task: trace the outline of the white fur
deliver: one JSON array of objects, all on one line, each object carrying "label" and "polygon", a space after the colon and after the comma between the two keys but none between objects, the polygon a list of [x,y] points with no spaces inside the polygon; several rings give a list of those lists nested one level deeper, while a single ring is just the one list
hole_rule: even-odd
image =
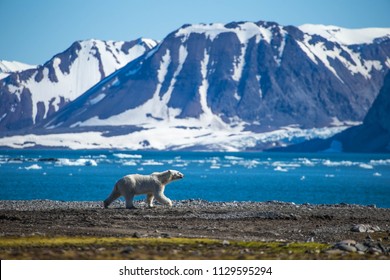
[{"label": "white fur", "polygon": [[167,205],[172,206],[171,200],[164,195],[164,190],[166,185],[175,180],[181,179],[185,176],[178,171],[174,170],[168,170],[163,172],[155,172],[149,175],[141,175],[137,174],[127,175],[123,177],[117,181],[112,192],[106,200],[104,200],[104,207],[106,208],[115,200],[121,196],[124,196],[126,204],[127,209],[134,208],[133,199],[135,195],[143,194],[147,194],[147,198],[146,201],[149,207],[153,207],[153,200],[154,198],[161,203]]}]

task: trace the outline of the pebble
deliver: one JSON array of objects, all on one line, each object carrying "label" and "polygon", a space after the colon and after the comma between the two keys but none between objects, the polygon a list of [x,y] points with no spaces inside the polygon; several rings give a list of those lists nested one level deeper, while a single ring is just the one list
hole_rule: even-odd
[{"label": "pebble", "polygon": [[379,248],[380,249],[381,249],[383,253],[386,253],[390,251],[390,250],[385,248],[379,241],[378,244],[377,244]]},{"label": "pebble", "polygon": [[385,254],[389,252],[390,248],[387,248],[383,246],[380,242],[375,242],[372,240],[367,240],[367,238],[365,242],[364,240],[364,244],[356,242],[355,240],[345,240],[335,243],[333,247],[329,250],[326,252],[333,251],[337,251],[338,250],[346,252],[356,252],[360,254],[368,253],[375,254]]},{"label": "pebble", "polygon": [[378,226],[371,226],[371,228],[369,228],[375,232],[381,231],[380,227]]},{"label": "pebble", "polygon": [[361,252],[366,252],[368,249],[368,247],[363,244],[359,243],[358,242],[355,246],[358,251]]},{"label": "pebble", "polygon": [[340,254],[344,253],[344,251],[339,249],[329,249],[331,250],[327,250],[326,253],[334,255],[332,254]]},{"label": "pebble", "polygon": [[372,237],[368,234],[366,237],[366,240],[373,241]]},{"label": "pebble", "polygon": [[352,252],[356,252],[357,250],[357,248],[355,246],[349,245],[342,243],[340,243],[336,245],[336,249],[337,248],[344,251]]},{"label": "pebble", "polygon": [[357,244],[358,243],[354,240],[344,240],[337,243],[338,244],[352,245],[352,246]]},{"label": "pebble", "polygon": [[308,242],[314,242],[315,241],[314,237],[310,237],[305,241]]},{"label": "pebble", "polygon": [[129,246],[122,248],[120,252],[122,254],[128,254],[134,251],[134,248],[132,246]]},{"label": "pebble", "polygon": [[163,238],[170,238],[171,237],[169,233],[162,233],[159,235]]},{"label": "pebble", "polygon": [[368,224],[357,224],[353,226],[352,225],[351,231],[356,232],[366,232],[370,233],[379,231],[381,230],[379,226],[372,226]]},{"label": "pebble", "polygon": [[375,254],[381,254],[382,252],[382,250],[378,248],[374,247],[372,247],[368,249],[368,253]]},{"label": "pebble", "polygon": [[356,232],[366,232],[367,230],[365,225],[361,224],[357,225],[354,225],[351,229],[351,231]]}]

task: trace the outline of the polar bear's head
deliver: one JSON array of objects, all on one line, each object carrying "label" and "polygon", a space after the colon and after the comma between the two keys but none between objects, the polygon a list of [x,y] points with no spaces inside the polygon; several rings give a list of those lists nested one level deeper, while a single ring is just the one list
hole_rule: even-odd
[{"label": "polar bear's head", "polygon": [[181,179],[185,176],[182,173],[176,170],[169,170],[167,171],[170,175],[170,181],[179,180],[177,179]]},{"label": "polar bear's head", "polygon": [[161,183],[165,185],[173,181],[178,180],[183,178],[184,176],[181,172],[174,170],[167,170],[163,172],[156,172],[152,173],[152,176],[156,176]]}]

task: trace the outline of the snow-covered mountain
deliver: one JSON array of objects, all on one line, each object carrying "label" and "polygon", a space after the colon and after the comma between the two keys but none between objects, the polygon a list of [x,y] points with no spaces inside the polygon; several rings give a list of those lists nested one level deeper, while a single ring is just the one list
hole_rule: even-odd
[{"label": "snow-covered mountain", "polygon": [[[362,121],[378,92],[386,71],[390,66],[390,29],[376,29],[375,36],[370,36],[371,29],[349,30],[340,28],[308,25],[300,27],[282,26],[272,22],[242,22],[225,24],[186,25],[168,35],[155,49],[127,65],[91,89],[57,114],[45,124],[45,128],[84,128],[129,125],[142,128],[142,132],[132,133],[134,148],[142,148],[143,143],[149,143],[151,147],[164,149],[168,147],[192,145],[203,135],[212,135],[218,141],[229,135],[240,135],[271,131],[287,127],[292,128],[311,129]],[[261,139],[253,138],[250,145],[262,145]],[[180,135],[189,141],[171,139],[171,135]],[[353,35],[361,40],[355,45]]]},{"label": "snow-covered mountain", "polygon": [[313,25],[293,26],[281,26],[275,22],[235,22],[227,24],[207,24],[185,25],[170,34],[154,48],[101,81],[46,120],[38,124],[34,134],[25,135],[24,140],[17,136],[1,141],[0,146],[7,142],[26,147],[41,144],[51,146],[66,146],[76,148],[181,149],[197,149],[232,150],[261,149],[275,145],[283,145],[317,137],[328,137],[351,125],[362,121],[379,91],[386,73],[390,66],[390,28],[353,30],[332,26]]},{"label": "snow-covered mountain", "polygon": [[156,45],[155,41],[148,39],[140,39],[135,41],[123,42],[92,40],[80,41],[73,43],[70,48],[55,56],[43,65],[33,69],[13,73],[0,81],[0,130],[5,131],[30,127],[46,118],[71,101],[75,99],[95,84],[125,65],[130,61],[144,54]]},{"label": "snow-covered mountain", "polygon": [[0,80],[8,76],[12,73],[14,72],[18,72],[30,69],[36,68],[38,66],[34,65],[31,65],[15,61],[12,61],[0,60]]}]

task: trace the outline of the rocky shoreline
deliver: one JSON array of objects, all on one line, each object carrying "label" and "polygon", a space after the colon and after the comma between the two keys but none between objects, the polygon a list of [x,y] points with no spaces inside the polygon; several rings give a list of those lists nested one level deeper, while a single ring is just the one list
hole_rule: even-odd
[{"label": "rocky shoreline", "polygon": [[[190,199],[188,200],[179,200],[173,201],[173,208],[189,208],[198,209],[227,208],[254,208],[263,206],[266,207],[289,207],[307,209],[336,209],[340,208],[361,209],[381,209],[386,212],[390,210],[387,208],[379,208],[375,205],[363,205],[342,203],[336,204],[312,204],[308,203],[302,204],[296,204],[292,202],[270,201],[262,202],[242,201],[220,202],[216,202],[199,199]],[[56,209],[89,209],[102,208],[102,201],[65,201],[57,200],[39,199],[37,200],[0,200],[0,211],[5,210],[34,211]],[[112,209],[117,209],[124,208],[125,205],[123,201],[117,200],[109,207]],[[135,201],[135,205],[138,209],[147,208],[146,204],[141,200]],[[154,209],[169,209],[169,208],[162,206],[156,201],[157,206]]]},{"label": "rocky shoreline", "polygon": [[390,209],[346,204],[328,205],[294,204],[274,201],[266,202],[211,202],[200,200],[175,201],[171,208],[158,205],[154,208],[147,208],[143,201],[136,201],[137,209],[132,210],[124,209],[124,202],[117,201],[107,209],[103,209],[101,202],[92,201],[84,202],[69,202],[46,200],[33,200],[31,201],[0,201],[0,225],[2,238],[38,236],[50,237],[63,236],[71,237],[80,236],[103,237],[168,238],[206,238],[224,241],[269,242],[291,243],[291,242],[328,244],[327,255],[354,254],[388,259],[390,251]]}]

